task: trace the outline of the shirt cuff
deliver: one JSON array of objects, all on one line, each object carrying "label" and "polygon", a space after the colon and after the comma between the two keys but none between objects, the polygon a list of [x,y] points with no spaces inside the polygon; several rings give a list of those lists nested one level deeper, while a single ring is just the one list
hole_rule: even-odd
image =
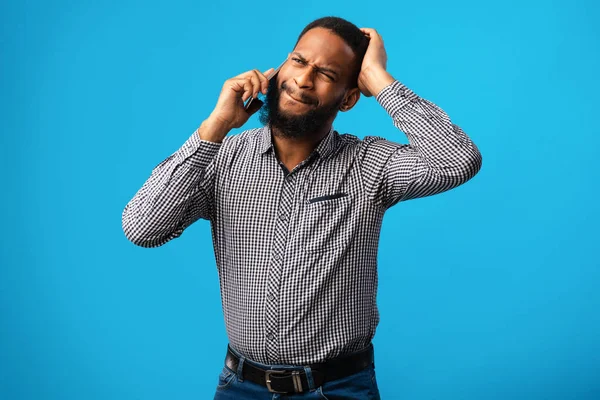
[{"label": "shirt cuff", "polygon": [[392,118],[396,119],[399,115],[403,107],[419,99],[419,97],[411,90],[403,84],[396,80],[389,85],[382,89],[376,97],[376,99],[388,113]]},{"label": "shirt cuff", "polygon": [[177,159],[182,163],[187,161],[192,167],[199,169],[205,169],[210,163],[216,155],[221,147],[222,143],[216,143],[200,139],[198,132],[199,127],[193,133],[176,153]]}]

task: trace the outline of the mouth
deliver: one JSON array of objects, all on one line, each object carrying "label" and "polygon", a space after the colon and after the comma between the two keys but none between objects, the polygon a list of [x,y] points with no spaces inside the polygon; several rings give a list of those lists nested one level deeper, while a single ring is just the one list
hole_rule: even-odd
[{"label": "mouth", "polygon": [[292,100],[298,103],[299,103],[310,106],[314,104],[312,102],[308,102],[296,97],[290,93],[286,90],[284,90],[284,93]]}]

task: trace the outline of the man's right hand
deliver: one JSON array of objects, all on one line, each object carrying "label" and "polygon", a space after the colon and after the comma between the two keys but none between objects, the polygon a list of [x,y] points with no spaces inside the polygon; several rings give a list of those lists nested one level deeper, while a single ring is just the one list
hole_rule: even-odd
[{"label": "man's right hand", "polygon": [[244,110],[244,103],[251,97],[257,98],[259,92],[266,94],[269,84],[267,77],[273,70],[272,68],[262,73],[257,70],[248,71],[226,81],[223,86],[219,98],[215,107],[208,119],[203,122],[199,133],[201,139],[216,142],[221,142],[228,132],[232,129],[241,127],[258,109],[250,110]]}]

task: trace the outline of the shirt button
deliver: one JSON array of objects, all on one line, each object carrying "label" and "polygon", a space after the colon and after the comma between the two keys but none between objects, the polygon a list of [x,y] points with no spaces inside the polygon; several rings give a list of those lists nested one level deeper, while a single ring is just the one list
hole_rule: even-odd
[{"label": "shirt button", "polygon": [[268,300],[273,301],[275,297],[274,296],[274,295],[270,293],[269,295],[268,293]]},{"label": "shirt button", "polygon": [[279,216],[280,220],[285,221],[287,218],[288,217],[284,214],[280,214]]},{"label": "shirt button", "polygon": [[267,335],[267,339],[269,340],[273,340],[274,336],[272,333],[270,333]]},{"label": "shirt button", "polygon": [[280,260],[281,258],[280,254],[275,254],[274,258],[276,259],[274,260]]}]

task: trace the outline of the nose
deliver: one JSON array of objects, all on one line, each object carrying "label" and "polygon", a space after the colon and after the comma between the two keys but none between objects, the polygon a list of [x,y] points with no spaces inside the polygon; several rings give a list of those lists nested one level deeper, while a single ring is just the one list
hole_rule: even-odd
[{"label": "nose", "polygon": [[314,76],[312,68],[304,68],[293,78],[298,88],[305,89],[312,89]]}]

